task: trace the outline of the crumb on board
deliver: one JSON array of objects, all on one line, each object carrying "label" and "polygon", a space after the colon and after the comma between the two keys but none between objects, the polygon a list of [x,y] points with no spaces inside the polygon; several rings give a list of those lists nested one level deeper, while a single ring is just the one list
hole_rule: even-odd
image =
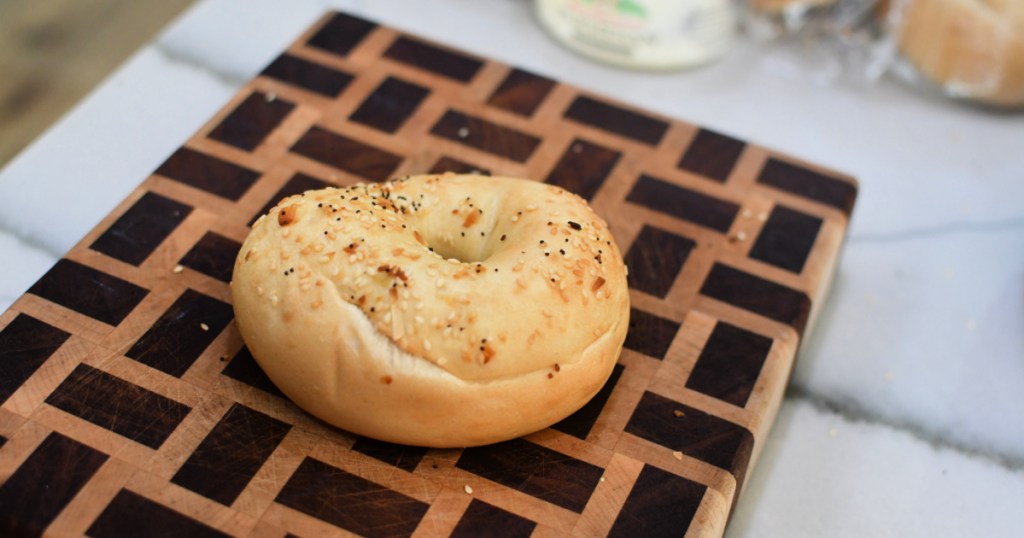
[{"label": "crumb on board", "polygon": [[748,237],[747,233],[743,231],[740,231],[735,234],[728,237],[728,242],[733,244],[745,241]]}]

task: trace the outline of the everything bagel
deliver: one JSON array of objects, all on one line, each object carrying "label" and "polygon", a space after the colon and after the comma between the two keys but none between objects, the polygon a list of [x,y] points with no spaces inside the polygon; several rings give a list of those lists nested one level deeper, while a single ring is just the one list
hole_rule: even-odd
[{"label": "everything bagel", "polygon": [[437,447],[475,446],[513,438],[547,427],[577,410],[601,388],[616,362],[628,329],[629,301],[625,266],[604,221],[579,197],[551,185],[509,178],[446,174],[413,177],[390,182],[311,191],[285,199],[255,223],[236,260],[231,288],[238,327],[253,356],[272,380],[295,403],[317,417],[351,432],[390,442]]}]

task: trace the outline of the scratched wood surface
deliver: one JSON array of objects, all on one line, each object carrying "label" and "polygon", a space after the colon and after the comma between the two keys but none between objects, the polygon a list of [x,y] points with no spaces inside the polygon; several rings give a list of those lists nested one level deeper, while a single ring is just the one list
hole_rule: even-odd
[{"label": "scratched wood surface", "polygon": [[[256,536],[315,535],[420,536],[714,536],[721,535],[775,417],[798,349],[826,293],[856,196],[856,182],[843,175],[701,127],[649,113],[547,78],[340,13],[328,13],[256,77],[0,317],[0,533],[121,535]],[[448,170],[523,176],[560,185],[586,198],[608,220],[629,268],[633,321],[620,360],[605,388],[579,412],[546,430],[504,443],[465,450],[438,450],[381,443],[329,427],[291,405],[256,366],[233,325],[229,288],[233,259],[253,220],[282,196],[312,188]]]}]

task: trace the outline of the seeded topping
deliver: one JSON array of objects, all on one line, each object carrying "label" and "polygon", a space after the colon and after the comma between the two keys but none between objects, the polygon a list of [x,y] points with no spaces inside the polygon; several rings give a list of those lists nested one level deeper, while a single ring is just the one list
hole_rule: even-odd
[{"label": "seeded topping", "polygon": [[[584,324],[587,336],[598,329],[588,318],[595,303],[626,300],[606,286],[609,278],[622,278],[621,264],[608,265],[609,259],[621,260],[608,237],[607,227],[580,198],[551,185],[531,184],[539,188],[527,196],[505,190],[505,183],[481,187],[470,185],[458,196],[463,176],[440,175],[312,191],[284,200],[276,207],[277,227],[258,221],[254,225],[254,234],[274,233],[280,243],[280,258],[247,251],[243,263],[269,263],[284,282],[276,289],[260,290],[259,296],[278,308],[288,304],[286,296],[298,290],[304,308],[321,311],[331,308],[335,297],[358,308],[375,327],[403,350],[473,380],[516,373],[517,363],[546,349],[577,345],[560,341],[568,331]],[[491,338],[522,317],[538,319],[538,329],[521,335],[512,332],[499,339]],[[502,177],[471,181],[510,181]],[[562,368],[555,363],[551,376]]]},{"label": "seeded topping", "polygon": [[289,206],[281,209],[278,213],[278,222],[279,226],[283,227],[291,225],[295,222],[295,206]]}]

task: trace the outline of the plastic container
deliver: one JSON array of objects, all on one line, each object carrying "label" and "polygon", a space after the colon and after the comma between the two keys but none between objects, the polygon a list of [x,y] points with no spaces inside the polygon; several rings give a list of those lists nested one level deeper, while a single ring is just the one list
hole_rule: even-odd
[{"label": "plastic container", "polygon": [[737,11],[731,0],[535,0],[536,13],[542,24],[554,37],[573,50],[595,59],[618,66],[638,69],[659,70],[687,68],[711,61],[721,56],[730,48],[735,36]]}]

